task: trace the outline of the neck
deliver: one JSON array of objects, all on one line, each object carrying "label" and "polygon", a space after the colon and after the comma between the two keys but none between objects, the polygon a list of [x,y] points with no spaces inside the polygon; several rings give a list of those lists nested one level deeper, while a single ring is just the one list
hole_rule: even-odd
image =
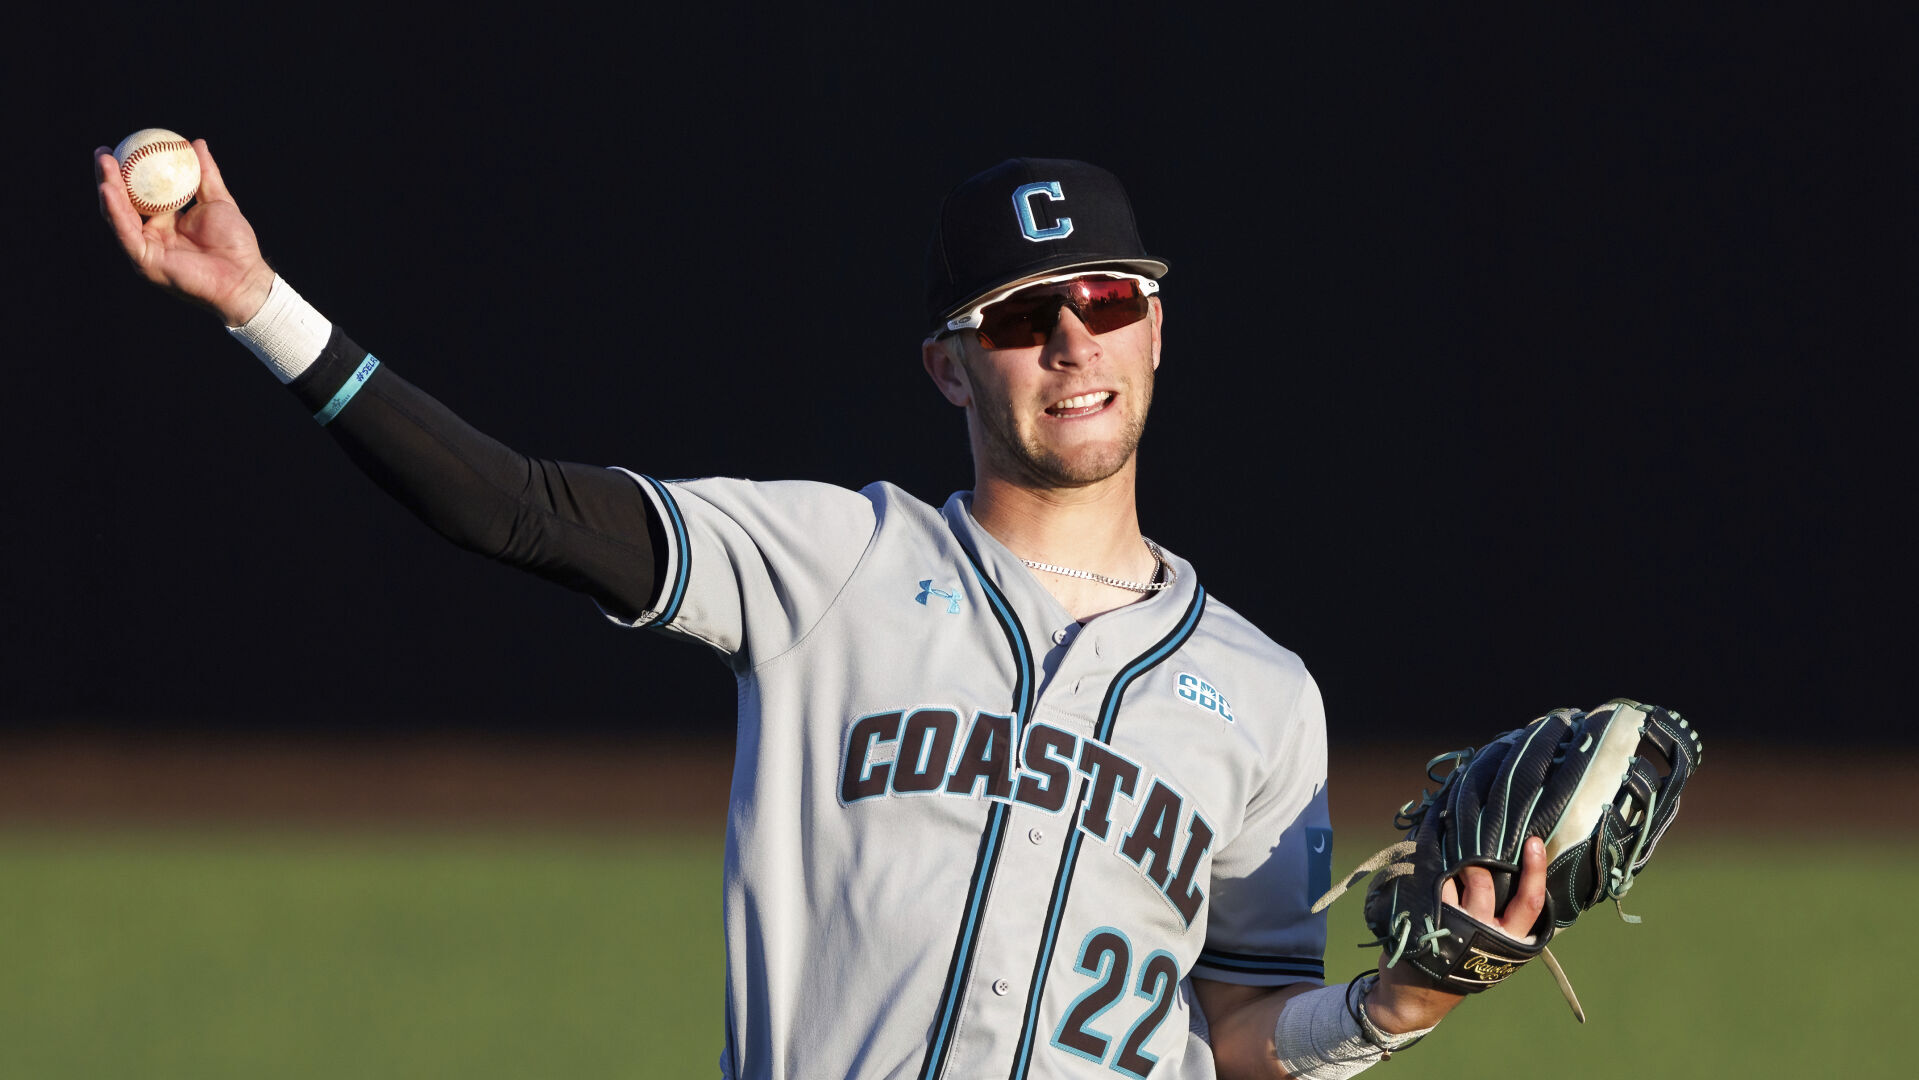
[{"label": "neck", "polygon": [[[1145,581],[1152,577],[1157,564],[1141,540],[1135,497],[1136,464],[1130,460],[1117,474],[1096,483],[1074,488],[1035,487],[990,475],[977,475],[972,506],[974,519],[1019,558],[1104,574],[1126,580]],[[1145,594],[1035,570],[1035,576],[1073,617],[1081,621],[1143,599]]]}]

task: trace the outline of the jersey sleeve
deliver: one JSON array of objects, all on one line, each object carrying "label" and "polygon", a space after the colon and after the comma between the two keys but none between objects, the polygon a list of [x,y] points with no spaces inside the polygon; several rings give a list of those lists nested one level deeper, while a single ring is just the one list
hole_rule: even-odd
[{"label": "jersey sleeve", "polygon": [[1276,986],[1303,980],[1325,980],[1326,915],[1311,913],[1311,904],[1331,886],[1332,842],[1326,787],[1326,740],[1323,702],[1315,682],[1302,671],[1297,696],[1272,759],[1276,765],[1250,805],[1238,834],[1214,856],[1206,943],[1192,972],[1196,977],[1243,985]]},{"label": "jersey sleeve", "polygon": [[879,525],[879,510],[867,494],[827,484],[801,481],[763,482],[718,478],[666,482],[631,472],[626,474],[649,499],[664,528],[664,557],[657,568],[657,598],[651,608],[630,619],[606,610],[607,617],[620,625],[650,628],[704,642],[729,659],[736,669],[750,668],[787,651],[807,635],[835,603],[869,547]]}]

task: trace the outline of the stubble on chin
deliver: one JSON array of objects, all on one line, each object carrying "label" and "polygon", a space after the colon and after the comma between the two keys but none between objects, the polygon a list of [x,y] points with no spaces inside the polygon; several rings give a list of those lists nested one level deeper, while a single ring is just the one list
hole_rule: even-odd
[{"label": "stubble on chin", "polygon": [[1078,453],[1064,454],[1041,443],[1037,437],[1023,438],[1009,409],[1000,409],[996,415],[982,416],[988,460],[999,474],[1030,486],[1046,488],[1073,488],[1096,484],[1117,474],[1132,460],[1143,435],[1144,411],[1128,417],[1118,440],[1104,446],[1082,448]]}]

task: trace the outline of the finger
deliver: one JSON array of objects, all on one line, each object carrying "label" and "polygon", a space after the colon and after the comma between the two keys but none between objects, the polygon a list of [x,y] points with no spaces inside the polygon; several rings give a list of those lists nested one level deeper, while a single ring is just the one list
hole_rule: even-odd
[{"label": "finger", "polygon": [[1521,872],[1517,888],[1500,920],[1501,924],[1508,934],[1521,939],[1528,934],[1544,908],[1545,902],[1546,860],[1544,842],[1536,837],[1527,840],[1522,857]]},{"label": "finger", "polygon": [[117,238],[131,259],[144,248],[140,216],[133,208],[120,176],[118,163],[109,150],[103,147],[96,150],[95,165],[98,198],[101,215],[113,229]]},{"label": "finger", "polygon": [[113,159],[110,149],[104,146],[98,146],[93,152],[93,166],[98,210],[103,220],[111,223],[107,203],[106,188],[112,178],[117,178],[117,162]]},{"label": "finger", "polygon": [[1476,919],[1489,922],[1494,917],[1497,902],[1495,889],[1490,872],[1484,867],[1468,867],[1461,875],[1461,897],[1460,906]]},{"label": "finger", "polygon": [[92,154],[94,176],[96,187],[96,198],[98,211],[103,220],[111,223],[106,206],[105,196],[102,187],[106,182],[109,171],[102,160],[111,156],[109,148],[97,145]]},{"label": "finger", "polygon": [[200,186],[196,196],[201,203],[212,201],[233,202],[219,169],[212,156],[205,139],[195,139],[192,144],[196,152],[201,172]]}]

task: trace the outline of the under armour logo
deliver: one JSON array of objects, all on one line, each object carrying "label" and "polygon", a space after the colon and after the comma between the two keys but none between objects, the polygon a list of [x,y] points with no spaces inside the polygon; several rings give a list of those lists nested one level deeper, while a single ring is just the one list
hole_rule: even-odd
[{"label": "under armour logo", "polygon": [[933,588],[931,579],[925,579],[918,583],[920,590],[916,598],[917,602],[922,605],[929,605],[929,596],[943,598],[947,603],[946,610],[948,614],[958,614],[960,610],[960,597],[958,592],[943,589]]}]

